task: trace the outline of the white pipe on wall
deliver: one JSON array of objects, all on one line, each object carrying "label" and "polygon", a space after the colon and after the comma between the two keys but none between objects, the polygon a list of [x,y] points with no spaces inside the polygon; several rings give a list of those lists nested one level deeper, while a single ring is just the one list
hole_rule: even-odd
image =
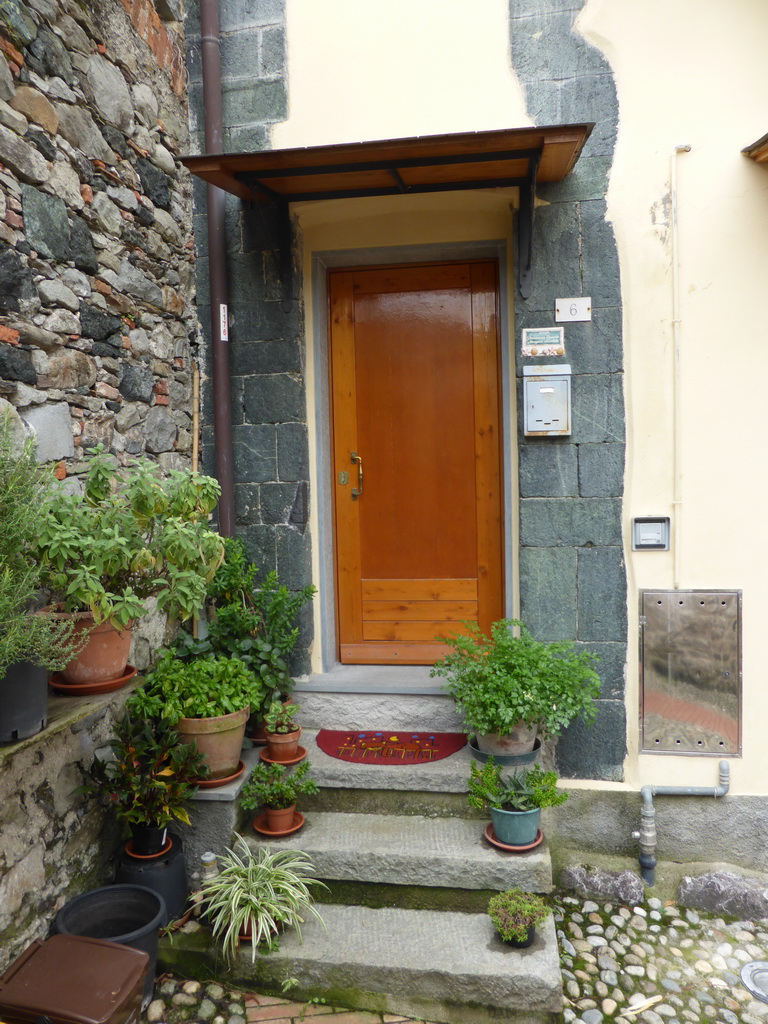
[{"label": "white pipe on wall", "polygon": [[682,506],[681,401],[680,336],[681,332],[679,247],[678,226],[678,190],[677,167],[679,154],[690,152],[690,145],[682,144],[676,146],[671,156],[670,180],[671,202],[672,293],[673,367],[673,491],[672,509],[673,586],[676,591],[680,587],[681,567]]}]

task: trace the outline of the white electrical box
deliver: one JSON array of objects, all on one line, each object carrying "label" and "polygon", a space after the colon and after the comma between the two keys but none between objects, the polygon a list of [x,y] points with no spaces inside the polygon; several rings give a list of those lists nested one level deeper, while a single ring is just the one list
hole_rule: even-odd
[{"label": "white electrical box", "polygon": [[527,436],[554,436],[571,435],[571,367],[567,364],[540,366],[523,366],[524,434]]}]

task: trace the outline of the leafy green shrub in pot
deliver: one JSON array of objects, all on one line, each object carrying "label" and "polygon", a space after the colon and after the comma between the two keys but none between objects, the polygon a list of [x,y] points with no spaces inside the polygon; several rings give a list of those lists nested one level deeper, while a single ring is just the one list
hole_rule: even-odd
[{"label": "leafy green shrub in pot", "polygon": [[[501,620],[493,624],[490,638],[483,634],[475,623],[467,623],[468,635],[455,635],[444,639],[452,651],[433,666],[432,674],[447,678],[444,687],[453,698],[467,730],[476,734],[478,747],[493,753],[522,753],[522,749],[495,743],[522,725],[538,731],[544,737],[557,736],[571,721],[580,716],[588,722],[595,718],[594,700],[599,694],[600,681],[592,666],[597,657],[590,652],[578,651],[569,641],[543,642],[535,640],[520,620]],[[535,738],[534,730],[525,749],[532,750]]]},{"label": "leafy green shrub in pot", "polygon": [[15,450],[12,418],[6,411],[0,418],[0,576],[0,678],[10,664],[26,661],[54,670],[61,668],[78,644],[72,637],[73,624],[59,620],[48,614],[31,614],[43,605],[40,597],[42,570],[37,559],[36,543],[43,525],[45,504],[57,499],[53,477],[36,463],[33,440],[28,439]]},{"label": "leafy green shrub in pot", "polygon": [[237,712],[249,706],[252,701],[259,703],[263,694],[258,681],[245,667],[239,659],[222,657],[184,661],[176,657],[172,651],[164,651],[154,670],[148,674],[144,685],[131,696],[127,703],[132,711],[146,718],[161,717],[176,722],[182,718],[209,718]]},{"label": "leafy green shrub in pot", "polygon": [[126,712],[116,724],[114,738],[109,742],[113,756],[108,759],[95,758],[90,766],[88,779],[78,792],[94,795],[103,801],[118,820],[134,833],[140,828],[163,830],[175,820],[190,824],[188,812],[189,803],[197,790],[196,783],[209,775],[204,757],[195,746],[181,743],[178,734],[167,719],[160,718],[152,722],[136,717]]},{"label": "leafy green shrub in pot", "polygon": [[214,938],[218,939],[228,962],[234,961],[242,936],[251,940],[251,960],[255,961],[257,949],[262,942],[272,945],[279,930],[284,927],[294,927],[301,942],[301,926],[307,914],[322,923],[322,919],[313,904],[312,887],[324,887],[323,883],[310,876],[313,866],[308,856],[300,851],[286,850],[273,851],[263,847],[255,854],[239,835],[233,849],[229,849],[219,858],[220,872],[202,882],[200,908],[212,926]]},{"label": "leafy green shrub in pot", "polygon": [[259,763],[254,768],[240,795],[240,802],[244,809],[253,810],[259,805],[272,809],[286,809],[296,804],[298,796],[315,794],[318,790],[317,783],[310,776],[310,762],[305,762],[289,772],[285,765]]},{"label": "leafy green shrub in pot", "polygon": [[21,739],[39,732],[47,718],[47,672],[62,669],[76,652],[81,643],[73,635],[73,623],[60,620],[40,608],[44,603],[40,595],[43,575],[34,549],[42,526],[43,508],[55,486],[51,473],[37,464],[32,440],[16,443],[12,413],[6,409],[0,419],[0,743]]},{"label": "leafy green shrub in pot", "polygon": [[132,712],[147,718],[161,717],[174,722],[183,743],[195,742],[199,750],[205,754],[212,780],[229,778],[237,770],[251,700],[258,703],[263,695],[258,680],[238,659],[221,657],[184,662],[169,651],[165,651],[153,672],[149,674],[143,687],[130,697],[127,704]]},{"label": "leafy green shrub in pot", "polygon": [[[122,632],[145,612],[147,598],[156,597],[158,609],[173,619],[185,620],[195,614],[204,601],[207,586],[224,556],[221,538],[207,526],[207,519],[219,497],[219,484],[213,479],[188,471],[174,471],[162,479],[156,464],[148,460],[137,461],[121,471],[113,459],[99,445],[90,459],[81,494],[58,494],[46,504],[36,548],[43,568],[45,584],[67,613],[92,616],[82,627],[91,630],[104,624]],[[130,634],[126,635],[124,656],[126,661]],[[78,671],[74,668],[68,681],[86,681],[72,676]]]},{"label": "leafy green shrub in pot", "polygon": [[533,940],[533,931],[537,925],[544,921],[550,912],[547,902],[540,896],[514,888],[497,894],[490,899],[488,906],[488,913],[495,928],[502,940],[521,948],[530,945]]},{"label": "leafy green shrub in pot", "polygon": [[[299,635],[295,622],[301,608],[316,592],[312,585],[293,593],[280,583],[276,571],[268,572],[260,582],[257,568],[248,560],[243,543],[238,539],[224,538],[225,552],[224,559],[207,589],[209,611],[208,636],[197,639],[184,632],[180,633],[177,642],[177,653],[182,657],[222,655],[239,658],[262,682],[269,700],[276,693],[289,694],[293,687],[287,660],[294,648]],[[252,705],[253,713],[263,710]]]}]

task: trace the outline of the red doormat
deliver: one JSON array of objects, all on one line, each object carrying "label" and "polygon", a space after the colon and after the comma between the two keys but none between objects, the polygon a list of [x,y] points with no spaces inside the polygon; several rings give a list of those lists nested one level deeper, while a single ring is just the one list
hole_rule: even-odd
[{"label": "red doormat", "polygon": [[399,731],[335,731],[322,729],[317,733],[316,741],[321,750],[332,757],[346,761],[359,763],[404,765],[436,761],[449,756],[463,747],[468,740],[464,733],[438,733]]}]

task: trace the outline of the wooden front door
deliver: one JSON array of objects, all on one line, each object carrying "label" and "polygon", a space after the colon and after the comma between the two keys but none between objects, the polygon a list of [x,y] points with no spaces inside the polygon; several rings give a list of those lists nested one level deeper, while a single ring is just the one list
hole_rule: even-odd
[{"label": "wooden front door", "polygon": [[355,664],[429,664],[448,650],[437,638],[461,630],[463,621],[478,621],[485,632],[502,614],[502,518],[496,265],[489,261],[331,271],[329,275],[336,580],[340,661]]}]

